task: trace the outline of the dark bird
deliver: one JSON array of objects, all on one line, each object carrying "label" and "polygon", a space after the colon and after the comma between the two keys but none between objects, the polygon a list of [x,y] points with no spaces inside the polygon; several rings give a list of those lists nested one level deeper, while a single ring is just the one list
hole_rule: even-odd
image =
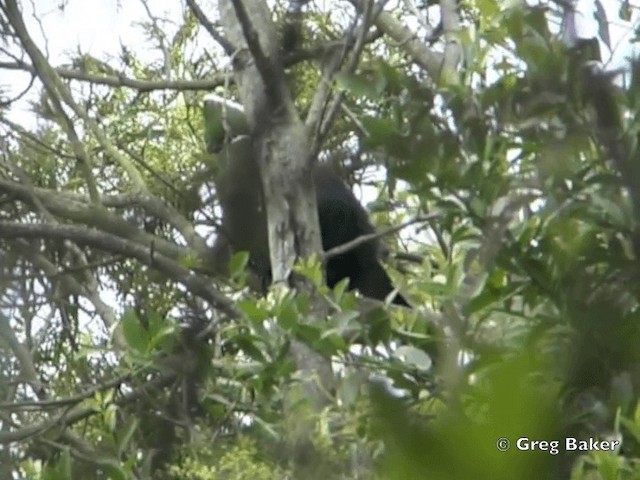
[{"label": "dark bird", "polygon": [[[268,245],[268,231],[261,180],[255,155],[249,136],[242,136],[227,144],[219,154],[219,170],[215,178],[217,196],[223,212],[222,227],[214,248],[217,253],[217,262],[226,264],[223,259],[231,252],[248,251],[250,255],[250,266],[266,286],[271,280],[270,259]],[[333,248],[375,231],[367,213],[350,189],[328,164],[317,164],[314,168],[313,176],[316,192],[323,250],[327,251]],[[326,265],[326,282],[331,289],[340,281],[348,277],[350,289],[356,289],[364,296],[384,301],[394,288],[388,275],[380,263],[380,243],[374,239],[336,256],[329,258]],[[399,305],[410,306],[401,294],[396,294],[392,303]]]}]

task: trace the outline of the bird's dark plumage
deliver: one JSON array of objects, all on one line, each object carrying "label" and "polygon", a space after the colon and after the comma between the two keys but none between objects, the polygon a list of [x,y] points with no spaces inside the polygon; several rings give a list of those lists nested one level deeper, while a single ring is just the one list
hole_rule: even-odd
[{"label": "bird's dark plumage", "polygon": [[[221,167],[216,179],[217,196],[223,211],[222,230],[215,247],[218,252],[226,250],[250,252],[251,267],[265,283],[270,281],[270,269],[267,224],[258,166],[248,136],[233,142],[222,151],[219,158]],[[323,250],[328,250],[351,241],[360,236],[376,232],[366,211],[340,177],[327,164],[319,164],[314,167],[313,176],[316,192]],[[344,278],[350,278],[349,288],[358,290],[362,295],[383,301],[394,289],[390,279],[379,260],[380,245],[378,241],[372,240],[328,260],[326,267],[327,286],[333,287]],[[395,304],[409,306],[408,302],[398,293],[393,300]]]}]

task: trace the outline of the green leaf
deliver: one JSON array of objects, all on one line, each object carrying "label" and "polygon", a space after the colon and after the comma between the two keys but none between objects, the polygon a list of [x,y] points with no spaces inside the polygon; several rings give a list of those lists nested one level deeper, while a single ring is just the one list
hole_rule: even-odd
[{"label": "green leaf", "polygon": [[108,404],[102,413],[103,420],[110,432],[114,432],[116,428],[117,424],[117,419],[118,407],[114,404]]},{"label": "green leaf", "polygon": [[395,333],[400,336],[407,340],[418,341],[422,341],[433,340],[433,335],[426,334],[418,332],[401,329],[395,329]]},{"label": "green leaf", "polygon": [[406,345],[397,348],[394,353],[394,356],[402,360],[406,363],[421,371],[427,371],[431,369],[432,365],[432,360],[426,353],[412,346]]},{"label": "green leaf", "polygon": [[390,151],[402,151],[407,155],[407,139],[402,136],[397,130],[395,123],[391,119],[374,117],[364,117],[361,121],[367,133],[364,143],[369,148],[384,147]]},{"label": "green leaf", "polygon": [[349,280],[350,279],[346,278],[337,283],[334,287],[333,289],[334,295],[334,297],[339,303],[341,300],[344,296],[349,284]]},{"label": "green leaf", "polygon": [[72,465],[73,463],[69,448],[64,448],[62,451],[59,462],[57,466],[58,471],[59,471],[63,474],[63,478],[72,478]]},{"label": "green leaf", "polygon": [[355,403],[358,398],[360,390],[366,378],[366,374],[363,372],[353,372],[355,373],[350,373],[345,376],[340,383],[338,391],[338,397],[341,401],[344,407],[348,408],[355,404]]},{"label": "green leaf", "polygon": [[260,362],[264,363],[266,359],[260,348],[256,345],[264,342],[261,338],[254,335],[246,334],[240,334],[229,340],[234,343],[246,354],[253,359]]},{"label": "green leaf", "polygon": [[[330,339],[334,347],[340,349],[346,348],[345,337],[356,334],[363,329],[362,325],[356,320],[361,316],[359,312],[355,310],[346,310],[337,313],[331,317],[330,322],[331,327],[323,330],[321,337],[322,340]],[[332,337],[338,337],[338,339],[331,339]]]},{"label": "green leaf", "polygon": [[384,81],[379,84],[380,93],[384,91],[391,94],[399,94],[405,86],[407,79],[400,70],[382,60],[375,61],[375,69],[384,80]]},{"label": "green leaf", "polygon": [[346,352],[348,349],[349,345],[343,336],[335,329],[330,329],[323,332],[322,338],[319,343],[314,344],[315,349],[320,353],[326,357],[328,357]]},{"label": "green leaf", "polygon": [[155,310],[150,310],[147,315],[147,327],[146,329],[150,337],[154,337],[156,335],[165,327],[166,323],[165,319]]},{"label": "green leaf", "polygon": [[154,350],[159,349],[165,352],[171,350],[175,342],[173,341],[176,339],[176,335],[179,331],[179,327],[175,324],[172,323],[163,325],[162,328],[157,331],[150,340],[149,347],[150,350]]},{"label": "green leaf", "polygon": [[249,253],[245,251],[241,251],[232,255],[232,256],[229,262],[229,268],[230,276],[235,279],[239,277],[245,273],[249,260]]},{"label": "green leaf", "polygon": [[498,5],[495,0],[476,0],[475,4],[478,9],[481,16],[485,19],[491,20],[499,14],[500,10]]},{"label": "green leaf", "polygon": [[279,310],[276,317],[279,325],[286,330],[294,330],[298,324],[300,320],[300,315],[298,311],[294,302],[289,300],[286,300]]},{"label": "green leaf", "polygon": [[129,476],[126,470],[121,467],[121,462],[113,459],[101,459],[97,461],[97,462],[110,480],[128,480]]},{"label": "green leaf", "polygon": [[486,288],[481,292],[470,300],[465,307],[464,311],[465,315],[471,315],[477,313],[498,301],[502,298],[498,291]]},{"label": "green leaf", "polygon": [[388,341],[392,332],[391,325],[388,314],[383,308],[376,308],[366,314],[366,318],[362,321],[368,328],[368,336],[373,344],[384,343]]},{"label": "green leaf", "polygon": [[320,328],[318,325],[306,324],[300,324],[297,330],[297,336],[305,342],[310,345],[315,345],[321,338],[322,333],[324,332],[324,328]]},{"label": "green leaf", "polygon": [[374,79],[364,76],[352,73],[340,72],[335,77],[337,85],[357,97],[364,97],[374,100],[380,99],[380,94],[384,87],[384,77],[378,76]]},{"label": "green leaf", "polygon": [[128,347],[136,352],[144,354],[148,352],[150,340],[149,333],[141,323],[134,309],[129,307],[125,312],[121,320],[121,324],[123,335]]},{"label": "green leaf", "polygon": [[240,310],[254,323],[261,323],[269,317],[270,313],[268,310],[258,306],[255,300],[244,299],[239,301],[237,305]]},{"label": "green leaf", "polygon": [[128,416],[123,425],[120,426],[116,432],[117,448],[118,456],[122,456],[125,452],[138,428],[140,422],[137,417],[132,416]]},{"label": "green leaf", "polygon": [[323,285],[323,272],[321,262],[317,255],[313,254],[310,258],[304,259],[297,263],[294,267],[294,271],[304,276],[312,281],[314,285],[318,288]]},{"label": "green leaf", "polygon": [[595,193],[590,197],[595,206],[601,209],[608,218],[609,221],[615,226],[619,228],[623,228],[631,223],[631,216],[626,204],[621,205],[620,203],[615,202],[604,196]]}]

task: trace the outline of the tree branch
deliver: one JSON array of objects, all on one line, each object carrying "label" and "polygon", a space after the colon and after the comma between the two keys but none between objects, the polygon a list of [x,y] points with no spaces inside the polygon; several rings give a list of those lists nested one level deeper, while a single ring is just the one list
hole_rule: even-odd
[{"label": "tree branch", "polygon": [[[24,185],[0,178],[0,191],[7,191],[12,193],[29,205],[33,205],[32,194],[35,194],[39,201],[46,205],[48,211],[57,216],[62,218],[87,225],[112,234],[116,234],[122,237],[142,245],[154,244],[154,249],[173,260],[188,257],[188,250],[171,242],[148,233],[104,208],[93,204],[83,203],[74,200],[82,196],[40,188],[31,189]],[[122,202],[127,198],[135,205],[144,204],[144,197],[134,194],[124,197],[116,196],[111,198],[111,202],[116,205]],[[201,255],[206,255],[208,248],[197,253]]]},{"label": "tree branch", "polygon": [[[284,102],[283,92],[284,74],[283,68],[280,60],[280,54],[279,49],[269,45],[269,35],[265,32],[261,35],[257,32],[244,4],[243,0],[232,0],[233,5],[237,20],[242,30],[244,37],[252,58],[261,77],[266,93],[266,98],[269,106],[274,107],[281,106]],[[254,14],[258,7],[258,1],[252,7]],[[261,44],[261,36],[265,45],[264,50]]]},{"label": "tree branch", "polygon": [[105,251],[124,255],[136,259],[142,263],[163,273],[182,284],[192,293],[202,298],[231,317],[235,318],[239,316],[233,302],[213,288],[208,280],[192,272],[178,263],[156,251],[152,242],[149,247],[142,246],[111,234],[73,225],[31,224],[26,224],[18,222],[0,221],[0,238],[50,238],[64,240],[69,240]]},{"label": "tree branch", "polygon": [[[0,445],[7,444],[20,441],[45,432],[53,428],[63,428],[74,424],[94,414],[99,413],[98,408],[79,406],[55,417],[34,425],[30,425],[20,429],[11,431],[0,431]],[[161,376],[143,385],[139,388],[114,401],[113,404],[120,406],[128,404],[152,394],[153,390],[165,387],[175,381],[176,373],[169,373]]]},{"label": "tree branch", "polygon": [[[88,271],[89,267],[86,263],[85,264],[73,270],[81,270],[86,273],[85,278],[86,282],[82,284],[71,275],[69,270],[63,271],[51,262],[43,255],[31,249],[28,256],[24,255],[34,267],[42,271],[47,278],[51,280],[59,277],[62,284],[63,289],[68,292],[88,299],[94,307],[96,312],[101,319],[107,332],[114,331],[114,344],[118,347],[122,348],[125,344],[124,340],[120,331],[115,329],[117,322],[117,317],[113,309],[101,299],[95,279]],[[26,247],[30,245],[24,240],[20,240],[21,244]]]},{"label": "tree branch", "polygon": [[83,163],[87,183],[93,202],[99,203],[99,194],[91,172],[91,161],[82,143],[77,136],[73,124],[65,112],[61,104],[60,99],[83,121],[85,125],[108,155],[116,161],[123,169],[136,190],[147,192],[147,188],[143,178],[138,170],[131,161],[119,152],[110,141],[94,119],[89,116],[86,110],[75,101],[68,87],[64,84],[46,59],[29,34],[15,0],[6,0],[7,15],[23,46],[33,63],[39,77],[43,83],[55,106],[58,114],[64,119],[67,126],[67,132],[76,153]]},{"label": "tree branch", "polygon": [[223,49],[229,57],[233,57],[235,52],[232,44],[220,34],[212,23],[207,17],[195,0],[186,0],[186,3],[202,26],[204,27],[211,36]]},{"label": "tree branch", "polygon": [[33,389],[38,394],[41,392],[43,387],[36,370],[32,355],[28,348],[18,340],[13,329],[10,324],[9,320],[0,310],[0,339],[4,340],[18,360],[23,378]]},{"label": "tree branch", "polygon": [[445,76],[454,75],[460,59],[461,53],[461,46],[459,37],[460,25],[457,9],[457,0],[440,0],[440,8],[445,44],[444,55],[442,63],[441,75],[444,74]]},{"label": "tree branch", "polygon": [[349,74],[355,70],[359,62],[362,51],[365,45],[373,11],[373,2],[369,0],[366,5],[366,9],[361,17],[360,25],[358,28],[358,15],[354,18],[353,23],[343,37],[343,42],[341,50],[332,53],[322,72],[322,76],[310,107],[306,122],[306,127],[313,135],[312,140],[311,155],[315,156],[320,147],[322,141],[328,132],[344,98],[344,92],[340,91],[334,97],[330,105],[329,101],[332,91],[331,84],[337,71],[351,50],[350,57],[342,71]]},{"label": "tree branch", "polygon": [[15,0],[7,0],[4,10],[12,27],[27,53],[32,60],[36,74],[40,79],[57,113],[60,117],[64,128],[71,144],[73,150],[79,161],[86,184],[93,202],[99,202],[99,193],[92,172],[92,162],[86,150],[77,133],[73,122],[64,109],[61,102],[61,97],[77,114],[80,110],[71,97],[69,92],[59,79],[29,34],[19,9]]},{"label": "tree branch", "polygon": [[[438,79],[440,75],[443,59],[443,54],[435,53],[428,49],[424,42],[420,41],[415,33],[410,30],[400,21],[387,12],[381,12],[374,21],[375,25],[386,35],[395,41],[398,47],[405,51],[413,60],[417,64],[424,68],[434,80]],[[364,0],[349,0],[355,7],[359,9],[363,8],[362,4]]]},{"label": "tree branch", "polygon": [[[52,69],[57,75],[64,79],[82,81],[94,84],[115,87],[126,87],[145,93],[160,90],[191,91],[210,91],[225,84],[225,75],[222,74],[216,75],[209,79],[185,80],[141,80],[128,77],[120,73],[116,76],[111,76],[84,72],[77,70],[64,67],[56,67]],[[25,71],[34,74],[36,73],[36,67],[25,62],[0,62],[0,69]]]},{"label": "tree branch", "polygon": [[395,233],[413,224],[427,222],[440,217],[440,213],[432,213],[432,214],[421,216],[407,221],[399,225],[388,228],[379,232],[363,235],[360,236],[348,242],[324,252],[322,257],[325,262],[334,257],[348,252],[366,243]]}]

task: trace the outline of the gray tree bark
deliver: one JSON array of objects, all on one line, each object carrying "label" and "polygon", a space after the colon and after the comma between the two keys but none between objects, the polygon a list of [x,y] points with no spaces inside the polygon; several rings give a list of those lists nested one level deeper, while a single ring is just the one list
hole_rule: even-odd
[{"label": "gray tree bark", "polygon": [[[296,110],[280,59],[280,46],[269,8],[264,0],[219,0],[218,5],[226,38],[233,47],[234,76],[247,117],[261,174],[267,212],[271,266],[274,283],[301,289],[309,288],[305,283],[291,276],[292,268],[296,260],[322,251],[316,199],[311,173],[312,161],[309,149],[308,133]],[[308,398],[308,406],[317,411],[329,402],[328,392],[333,390],[334,381],[330,363],[303,344],[293,341],[292,355],[303,380],[300,388],[289,392],[289,405],[297,404],[301,394]],[[308,458],[313,425],[301,420],[301,412],[297,411],[289,422],[294,457]],[[315,308],[321,312],[325,308],[319,300]]]}]

